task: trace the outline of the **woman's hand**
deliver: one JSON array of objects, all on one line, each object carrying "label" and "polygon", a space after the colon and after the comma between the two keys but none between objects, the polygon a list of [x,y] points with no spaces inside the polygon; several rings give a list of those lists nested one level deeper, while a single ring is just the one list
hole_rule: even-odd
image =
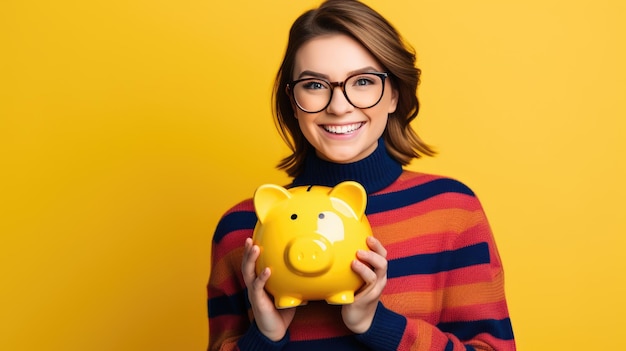
[{"label": "woman's hand", "polygon": [[278,341],[282,339],[294,317],[296,308],[281,309],[277,310],[273,301],[264,288],[266,283],[269,278],[271,273],[269,268],[265,268],[257,277],[255,270],[255,265],[260,253],[260,249],[257,245],[253,245],[252,238],[246,238],[242,263],[242,272],[244,280],[248,290],[248,296],[257,326],[262,333],[270,339],[274,341]]},{"label": "woman's hand", "polygon": [[387,251],[377,239],[373,237],[367,237],[367,244],[372,251],[359,250],[357,253],[357,259],[352,262],[352,268],[365,282],[363,287],[359,290],[355,296],[355,301],[351,304],[342,306],[342,317],[345,324],[352,332],[359,334],[366,332],[371,325],[381,295],[387,281],[387,261],[386,259]]}]

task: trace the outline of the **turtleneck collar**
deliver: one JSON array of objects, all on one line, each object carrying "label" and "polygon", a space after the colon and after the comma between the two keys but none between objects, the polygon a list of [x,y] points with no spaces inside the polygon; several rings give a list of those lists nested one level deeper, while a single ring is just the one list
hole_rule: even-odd
[{"label": "turtleneck collar", "polygon": [[388,154],[383,138],[379,138],[377,149],[367,157],[359,161],[352,163],[345,164],[335,163],[323,160],[318,157],[315,152],[310,152],[307,156],[302,174],[294,178],[292,186],[315,185],[320,185],[332,187],[343,181],[351,180],[359,182],[365,189],[368,194],[374,193],[383,189],[391,184],[399,177],[402,172],[402,166]]}]

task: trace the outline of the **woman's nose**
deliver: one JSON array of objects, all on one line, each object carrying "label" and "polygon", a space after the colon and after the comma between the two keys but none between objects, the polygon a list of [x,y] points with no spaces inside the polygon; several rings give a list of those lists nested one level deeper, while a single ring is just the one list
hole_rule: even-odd
[{"label": "woman's nose", "polygon": [[335,85],[333,92],[330,103],[327,108],[326,111],[330,114],[338,115],[342,115],[351,111],[355,108],[347,99],[341,87]]}]

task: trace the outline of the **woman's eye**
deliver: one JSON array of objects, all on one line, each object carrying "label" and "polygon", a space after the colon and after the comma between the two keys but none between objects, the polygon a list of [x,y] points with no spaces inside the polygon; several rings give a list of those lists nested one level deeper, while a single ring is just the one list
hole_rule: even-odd
[{"label": "woman's eye", "polygon": [[373,82],[371,79],[367,78],[359,78],[355,81],[355,85],[358,86],[364,86],[373,84]]},{"label": "woman's eye", "polygon": [[313,90],[325,89],[325,85],[323,82],[315,81],[311,81],[303,84],[304,89]]}]

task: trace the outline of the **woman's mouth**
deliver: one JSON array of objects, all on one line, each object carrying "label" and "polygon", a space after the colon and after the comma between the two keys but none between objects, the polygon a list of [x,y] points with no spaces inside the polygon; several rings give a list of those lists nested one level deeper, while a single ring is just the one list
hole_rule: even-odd
[{"label": "woman's mouth", "polygon": [[333,134],[348,134],[352,133],[360,128],[364,125],[364,122],[358,122],[360,123],[356,123],[344,125],[322,125],[322,128],[326,131]]}]

